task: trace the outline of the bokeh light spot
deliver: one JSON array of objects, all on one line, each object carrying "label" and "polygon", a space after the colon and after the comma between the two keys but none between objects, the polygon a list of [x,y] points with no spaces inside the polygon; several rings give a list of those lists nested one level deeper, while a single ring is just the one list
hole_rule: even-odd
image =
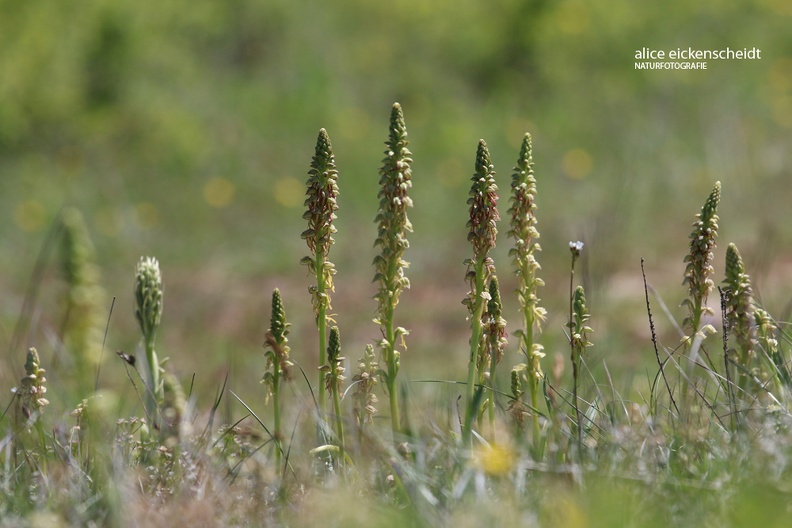
[{"label": "bokeh light spot", "polygon": [[592,168],[593,162],[591,155],[584,149],[577,148],[567,151],[562,158],[562,171],[570,178],[577,180],[585,178],[590,172]]},{"label": "bokeh light spot", "polygon": [[28,200],[17,205],[14,215],[14,222],[19,228],[27,232],[34,232],[39,230],[44,226],[46,219],[46,212],[43,206],[38,202],[34,200]]},{"label": "bokeh light spot", "polygon": [[96,212],[95,217],[96,229],[102,234],[109,237],[113,237],[118,236],[120,229],[119,215],[116,209],[111,207],[103,207]]},{"label": "bokeh light spot", "polygon": [[207,181],[203,188],[203,196],[206,203],[212,207],[219,208],[224,208],[231,204],[234,198],[236,187],[232,182],[225,178],[219,177],[215,177]]},{"label": "bokeh light spot", "polygon": [[275,197],[278,203],[285,207],[292,208],[296,207],[302,204],[304,200],[304,188],[302,183],[294,177],[283,177],[278,180],[275,185]]},{"label": "bokeh light spot", "polygon": [[788,57],[783,57],[774,61],[767,74],[769,83],[772,88],[779,92],[784,92],[792,90],[792,58]]},{"label": "bokeh light spot", "polygon": [[582,34],[587,30],[590,24],[590,17],[587,6],[581,2],[573,1],[561,3],[556,14],[558,27],[562,33],[573,35]]},{"label": "bokeh light spot", "polygon": [[773,118],[779,125],[788,128],[792,128],[792,95],[783,95],[775,98],[773,102]]},{"label": "bokeh light spot", "polygon": [[148,230],[154,228],[159,224],[160,218],[159,212],[156,206],[148,202],[143,202],[136,205],[135,210],[139,226],[144,230]]}]

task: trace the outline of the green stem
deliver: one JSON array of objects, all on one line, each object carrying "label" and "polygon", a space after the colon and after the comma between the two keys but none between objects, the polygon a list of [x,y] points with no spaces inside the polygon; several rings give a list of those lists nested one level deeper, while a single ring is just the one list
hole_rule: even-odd
[{"label": "green stem", "polygon": [[273,369],[273,380],[272,384],[273,398],[274,427],[273,432],[275,440],[275,466],[280,467],[282,459],[282,450],[281,441],[282,437],[281,430],[281,418],[280,397],[279,390],[281,374],[280,363],[280,358],[275,358]]},{"label": "green stem", "polygon": [[528,371],[528,379],[532,410],[531,412],[532,420],[532,428],[533,444],[535,448],[539,449],[541,431],[539,419],[536,409],[538,409],[539,385],[534,366],[533,357],[532,359],[534,341],[533,336],[535,320],[534,313],[534,306],[526,302],[523,308],[524,322],[524,336],[523,345],[527,357]]},{"label": "green stem", "polygon": [[490,359],[490,376],[489,383],[491,391],[491,400],[488,409],[488,415],[491,432],[491,440],[495,443],[495,404],[496,392],[495,373],[497,361],[497,352],[493,346]]},{"label": "green stem", "polygon": [[482,331],[481,319],[484,307],[484,301],[481,296],[484,290],[484,262],[486,255],[475,262],[475,276],[474,301],[472,319],[472,334],[470,344],[470,357],[467,381],[466,402],[466,415],[462,435],[463,445],[471,446],[472,423],[476,413],[476,409],[474,409],[475,389],[477,374],[477,361]]},{"label": "green stem", "polygon": [[387,319],[384,321],[385,325],[387,345],[386,356],[386,360],[388,372],[387,381],[387,387],[390,405],[392,428],[394,435],[400,433],[400,415],[398,403],[398,387],[396,379],[398,374],[397,370],[395,349],[396,341],[393,320],[394,307],[390,304],[387,311]]},{"label": "green stem", "polygon": [[147,404],[147,412],[151,421],[153,427],[157,422],[157,412],[158,406],[161,400],[160,395],[159,364],[157,355],[154,349],[154,339],[152,335],[151,337],[146,339],[146,356],[149,368],[149,389],[146,400]]},{"label": "green stem", "polygon": [[345,458],[345,448],[344,435],[343,422],[341,410],[340,396],[338,386],[335,375],[334,377],[332,391],[332,395],[336,426],[336,433],[338,437],[340,452],[339,461],[343,462]]},{"label": "green stem", "polygon": [[[319,365],[325,365],[327,361],[326,351],[327,345],[327,335],[326,337],[327,323],[326,304],[324,300],[324,295],[326,292],[326,288],[324,272],[324,266],[325,256],[323,250],[318,246],[316,250],[315,268],[315,272],[317,279],[317,291],[320,300],[317,318],[317,324],[319,335]],[[326,404],[326,396],[324,388],[324,372],[320,371],[317,388],[318,392],[319,419],[324,419]]]},{"label": "green stem", "polygon": [[572,261],[570,279],[570,294],[569,325],[571,352],[571,358],[573,366],[573,402],[576,416],[577,452],[578,461],[580,461],[582,456],[582,429],[581,416],[578,398],[578,387],[579,365],[580,354],[575,348],[574,332],[575,328],[573,316],[574,292],[574,266],[576,258],[574,255]]}]

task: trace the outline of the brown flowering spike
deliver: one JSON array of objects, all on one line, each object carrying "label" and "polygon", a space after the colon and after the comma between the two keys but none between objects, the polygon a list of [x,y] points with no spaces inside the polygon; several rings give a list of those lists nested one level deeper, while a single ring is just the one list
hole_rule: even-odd
[{"label": "brown flowering spike", "polygon": [[718,227],[717,209],[720,201],[721,185],[718,180],[697,217],[697,221],[693,223],[693,230],[690,236],[690,251],[684,260],[686,264],[685,277],[683,283],[687,285],[689,290],[689,297],[681,303],[689,308],[689,316],[683,321],[683,326],[689,329],[692,335],[699,332],[702,314],[713,312],[706,304],[709,295],[714,285],[710,277],[714,271],[712,265],[713,251],[716,246]]},{"label": "brown flowering spike", "polygon": [[471,179],[473,182],[467,203],[470,207],[470,219],[467,225],[469,229],[468,240],[474,246],[474,259],[486,254],[489,250],[495,247],[497,231],[496,223],[500,218],[497,208],[498,190],[494,177],[495,173],[494,167],[491,162],[486,142],[482,138],[478,145],[475,167],[475,173]]},{"label": "brown flowering spike", "polygon": [[321,253],[326,255],[334,240],[332,236],[336,231],[332,223],[336,218],[335,213],[338,208],[336,200],[339,193],[337,185],[338,172],[336,168],[332,147],[327,131],[323,127],[319,132],[307,184],[306,200],[304,204],[307,209],[303,216],[308,222],[308,229],[302,233],[302,238],[306,240],[309,248],[313,253]]},{"label": "brown flowering spike", "polygon": [[[335,267],[327,258],[336,228],[332,223],[336,219],[338,188],[337,183],[338,173],[329,137],[325,129],[321,129],[318,136],[307,183],[304,219],[308,221],[308,228],[301,234],[312,254],[301,259],[301,263],[307,265],[310,271],[316,278],[316,284],[309,287],[319,335],[319,365],[326,365],[327,325],[330,318],[327,312],[331,307],[330,292],[334,291],[333,278]],[[326,399],[325,392],[319,390],[319,416],[323,417]],[[325,381],[320,374],[319,385]]]},{"label": "brown flowering spike", "polygon": [[465,261],[468,268],[466,278],[470,284],[470,290],[463,302],[471,313],[471,334],[467,384],[466,412],[463,430],[463,443],[470,445],[473,417],[477,412],[477,402],[481,399],[476,397],[476,382],[479,377],[479,350],[482,338],[482,318],[487,302],[490,298],[487,288],[488,280],[494,273],[494,263],[488,255],[490,249],[495,247],[497,231],[496,222],[500,220],[497,208],[498,189],[494,179],[494,170],[485,141],[480,140],[478,145],[473,182],[467,203],[470,208],[470,218],[467,224],[469,229],[468,240],[473,245],[473,258]]}]

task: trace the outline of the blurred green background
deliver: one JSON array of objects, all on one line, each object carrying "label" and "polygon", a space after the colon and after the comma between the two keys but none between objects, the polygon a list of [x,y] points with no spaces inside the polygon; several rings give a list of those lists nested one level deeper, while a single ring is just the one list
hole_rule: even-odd
[{"label": "blurred green background", "polygon": [[[404,109],[414,157],[410,290],[402,298],[399,323],[413,330],[402,364],[408,378],[463,378],[468,335],[465,309],[466,201],[478,138],[488,140],[502,192],[501,214],[506,218],[509,179],[524,132],[533,134],[542,247],[543,304],[551,312],[544,338],[550,355],[565,354],[563,333],[570,239],[586,241],[582,274],[592,309],[598,357],[645,374],[644,361],[654,362],[641,303],[640,259],[676,317],[681,319],[682,275],[690,225],[716,179],[723,181],[720,246],[715,262],[719,282],[727,242],[737,242],[762,298],[777,317],[784,313],[792,277],[790,204],[792,200],[792,3],[786,0],[638,3],[625,0],[590,2],[575,0],[336,1],[238,0],[86,0],[80,3],[1,0],[0,5],[0,339],[9,353],[6,384],[14,383],[22,363],[22,347],[12,350],[12,337],[34,263],[51,224],[65,204],[81,208],[94,238],[104,287],[116,300],[105,359],[107,380],[123,375],[112,351],[135,349],[137,338],[132,305],[133,268],[141,254],[159,257],[166,288],[160,356],[170,356],[183,379],[195,373],[198,386],[215,387],[229,367],[234,387],[256,383],[264,366],[260,346],[268,323],[270,290],[277,285],[284,292],[295,360],[313,370],[316,340],[307,288],[312,280],[298,263],[308,250],[301,239],[304,184],[319,127],[328,129],[335,151],[341,191],[337,241],[330,254],[338,269],[335,304],[348,358],[354,361],[377,333],[371,281],[378,174],[391,104],[398,100]],[[761,48],[761,61],[710,61],[706,71],[635,71],[633,53],[644,46],[659,49]],[[45,360],[57,347],[63,286],[55,253],[42,280],[32,323],[22,342],[38,346]],[[510,276],[505,221],[495,255],[501,277]],[[659,327],[669,346],[678,342],[666,319]],[[507,319],[516,320],[515,300],[511,299]],[[506,363],[520,361],[512,349]]]}]

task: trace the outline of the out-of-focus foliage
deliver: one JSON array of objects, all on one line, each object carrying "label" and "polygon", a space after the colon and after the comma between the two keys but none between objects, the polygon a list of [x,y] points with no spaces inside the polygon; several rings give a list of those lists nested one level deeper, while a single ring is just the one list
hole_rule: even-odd
[{"label": "out-of-focus foliage", "polygon": [[[65,201],[88,209],[91,224],[109,239],[148,240],[189,259],[216,243],[219,230],[236,229],[229,243],[264,238],[259,227],[274,215],[298,229],[302,181],[315,131],[324,125],[336,140],[340,166],[347,177],[341,184],[346,217],[372,216],[382,131],[392,101],[401,101],[411,127],[416,161],[416,224],[440,218],[437,209],[464,215],[459,200],[472,167],[472,151],[479,135],[491,143],[495,165],[508,168],[525,130],[535,133],[539,174],[547,202],[564,193],[598,221],[599,230],[632,229],[632,215],[651,216],[689,191],[708,188],[715,175],[745,193],[754,211],[767,201],[761,190],[774,186],[776,199],[790,198],[779,186],[788,174],[787,142],[792,121],[792,39],[788,31],[792,10],[783,0],[687,3],[680,0],[649,7],[622,0],[604,3],[501,0],[420,2],[405,0],[383,4],[351,0],[330,3],[245,0],[174,2],[86,0],[78,9],[62,2],[0,2],[0,156],[4,224],[36,232]],[[762,61],[710,61],[708,71],[635,71],[633,53],[641,48],[762,48]],[[567,230],[586,221],[546,211],[545,229]],[[435,211],[421,211],[421,195],[441,200]],[[152,227],[163,237],[146,238]]]}]

